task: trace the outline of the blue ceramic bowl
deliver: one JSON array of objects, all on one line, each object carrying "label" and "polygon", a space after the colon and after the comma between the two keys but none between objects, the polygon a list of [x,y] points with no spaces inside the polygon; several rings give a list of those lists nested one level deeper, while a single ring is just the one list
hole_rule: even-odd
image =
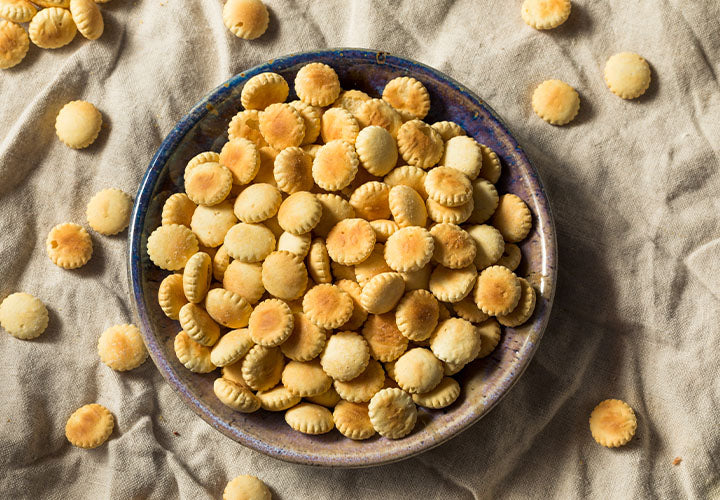
[{"label": "blue ceramic bowl", "polygon": [[[523,373],[536,350],[547,323],[555,290],[557,257],[554,225],[548,201],[537,172],[503,122],[491,108],[466,88],[438,71],[419,63],[376,51],[349,49],[334,49],[290,55],[272,60],[237,75],[207,95],[171,131],[151,161],[137,194],[129,235],[128,267],[135,308],[149,353],[162,374],[194,412],[221,432],[239,443],[282,460],[320,466],[358,467],[388,463],[409,457],[441,444],[474,424],[496,405]],[[322,436],[308,436],[294,431],[285,423],[283,413],[258,412],[248,415],[235,412],[222,404],[213,394],[212,383],[217,374],[197,375],[184,368],[174,355],[173,340],[180,328],[178,323],[165,317],[157,302],[158,286],[166,274],[151,263],[146,252],[147,237],[160,223],[162,206],[168,196],[183,189],[183,169],[191,157],[204,150],[219,151],[227,139],[227,126],[232,116],[240,110],[240,93],[246,81],[256,74],[271,71],[283,75],[291,85],[299,68],[308,63],[320,61],[337,70],[343,88],[360,89],[374,96],[380,96],[386,82],[397,76],[411,76],[421,81],[429,91],[432,105],[426,122],[449,120],[457,122],[475,139],[493,149],[502,160],[503,172],[498,185],[499,191],[515,193],[527,202],[533,214],[533,230],[522,244],[523,260],[518,273],[531,281],[538,293],[536,310],[530,321],[518,329],[505,328],[497,349],[488,357],[471,363],[458,376],[462,389],[461,396],[452,406],[440,411],[420,409],[416,429],[404,439],[393,441],[377,436],[362,442],[350,441],[335,431]]]}]

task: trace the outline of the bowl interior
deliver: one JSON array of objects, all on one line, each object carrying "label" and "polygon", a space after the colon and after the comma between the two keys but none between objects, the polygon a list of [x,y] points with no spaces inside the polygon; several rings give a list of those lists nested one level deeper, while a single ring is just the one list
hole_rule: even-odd
[{"label": "bowl interior", "polygon": [[[274,60],[237,75],[204,98],[170,133],[151,162],[137,195],[130,235],[129,272],[141,329],[152,358],[163,375],[191,408],[211,425],[238,442],[280,459],[314,465],[354,467],[385,463],[408,457],[438,445],[476,422],[497,403],[522,373],[535,351],[547,322],[554,292],[556,252],[554,228],[548,202],[536,172],[511,134],[493,111],[470,91],[448,77],[426,66],[380,52],[350,49],[338,49],[288,56]],[[344,89],[356,88],[379,98],[386,82],[397,76],[411,76],[421,81],[429,91],[432,105],[426,122],[449,120],[457,122],[476,140],[494,150],[501,158],[503,171],[497,190],[517,194],[528,204],[533,214],[533,230],[521,245],[523,256],[518,275],[528,277],[538,293],[536,310],[530,321],[520,328],[504,328],[500,344],[490,356],[471,363],[456,376],[462,387],[461,396],[453,405],[443,410],[432,411],[419,408],[418,424],[408,437],[395,441],[376,436],[366,441],[354,442],[335,432],[319,436],[307,436],[294,431],[284,422],[284,414],[261,411],[247,415],[235,412],[222,404],[213,394],[212,384],[218,373],[200,375],[192,373],[179,363],[174,353],[173,340],[180,328],[178,323],[165,317],[156,301],[159,284],[168,273],[154,266],[147,256],[146,245],[148,236],[160,223],[163,202],[172,194],[183,189],[183,168],[194,155],[207,150],[219,151],[227,139],[227,126],[232,116],[240,110],[240,93],[246,80],[258,73],[272,71],[283,75],[291,85],[290,100],[295,99],[292,85],[297,69],[313,61],[323,62],[336,69]]]}]

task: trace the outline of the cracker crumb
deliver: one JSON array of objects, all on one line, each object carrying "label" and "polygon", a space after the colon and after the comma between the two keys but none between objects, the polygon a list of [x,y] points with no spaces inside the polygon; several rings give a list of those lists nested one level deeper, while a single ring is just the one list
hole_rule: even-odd
[{"label": "cracker crumb", "polygon": [[672,461],[672,465],[675,466],[679,465],[682,461],[682,458],[678,456],[679,457],[674,457],[676,458]]}]

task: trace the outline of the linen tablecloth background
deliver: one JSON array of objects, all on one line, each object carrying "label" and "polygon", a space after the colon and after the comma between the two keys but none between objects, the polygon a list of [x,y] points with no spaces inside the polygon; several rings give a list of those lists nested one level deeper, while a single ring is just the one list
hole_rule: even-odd
[{"label": "linen tablecloth background", "polygon": [[[649,0],[577,0],[565,26],[541,33],[522,23],[519,0],[310,1],[266,0],[272,16],[268,32],[256,42],[237,39],[222,24],[220,0],[115,0],[103,6],[105,33],[97,43],[78,38],[66,48],[46,52],[34,46],[19,67],[0,73],[0,296],[23,290],[38,296],[50,308],[50,328],[37,340],[22,341],[0,332],[0,498],[219,498],[227,481],[239,474],[255,474],[269,484],[277,498],[614,498],[720,498],[720,432],[719,428],[720,172],[719,4],[715,1]],[[415,59],[449,74],[484,98],[506,120],[542,176],[557,222],[560,264],[554,312],[536,356],[517,385],[493,411],[472,428],[439,448],[398,464],[361,470],[328,470],[288,464],[244,448],[212,429],[181,402],[150,361],[129,373],[115,373],[99,361],[95,348],[99,334],[111,324],[133,322],[126,276],[126,232],[112,238],[93,234],[95,252],[88,266],[69,272],[52,265],[43,247],[47,233],[54,224],[69,221],[85,224],[85,204],[98,189],[116,186],[134,195],[150,158],[170,129],[204,94],[243,69],[287,53],[334,46],[375,48]],[[639,417],[636,438],[627,446],[613,451],[595,444],[588,430],[588,415],[605,398],[623,398]],[[54,132],[54,117],[67,100],[87,99],[99,107],[106,123],[96,144],[76,152],[59,143]],[[645,97],[631,102],[620,100],[606,89],[601,72],[607,57],[619,51],[635,51],[651,62],[653,81]],[[529,101],[534,86],[550,77],[565,80],[580,92],[582,105],[577,120],[567,127],[551,127],[533,114]],[[90,452],[69,445],[63,434],[68,414],[90,401],[106,405],[116,417],[117,427],[108,443]]]}]

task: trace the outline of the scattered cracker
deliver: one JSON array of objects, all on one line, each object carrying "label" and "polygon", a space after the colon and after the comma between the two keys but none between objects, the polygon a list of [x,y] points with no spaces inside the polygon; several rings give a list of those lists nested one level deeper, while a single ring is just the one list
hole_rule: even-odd
[{"label": "scattered cracker", "polygon": [[313,229],[318,223],[322,215],[322,206],[313,193],[305,191],[300,191],[292,194],[283,201],[279,208],[277,216],[279,224],[286,231],[298,235],[307,233]]},{"label": "scattered cracker", "polygon": [[536,292],[530,283],[525,278],[518,278],[521,288],[521,294],[517,305],[510,313],[503,315],[497,315],[498,322],[504,326],[511,327],[517,327],[528,321],[535,308],[536,300]]},{"label": "scattered cracker", "polygon": [[517,305],[521,296],[521,286],[519,280],[513,272],[502,266],[491,266],[481,272],[478,277],[474,293],[474,299],[479,308],[488,315],[502,315],[510,313]]},{"label": "scattered cracker", "polygon": [[394,379],[402,389],[411,394],[418,393],[425,393],[430,391],[438,385],[443,377],[444,368],[442,363],[430,350],[423,348],[412,348],[405,353],[395,362],[394,369]]},{"label": "scattered cracker", "polygon": [[385,183],[392,187],[398,185],[406,185],[414,189],[425,200],[428,196],[424,184],[427,174],[425,171],[418,167],[407,165],[393,169],[384,179]]},{"label": "scattered cracker", "polygon": [[230,330],[229,332],[222,336],[212,349],[210,355],[210,359],[213,364],[218,367],[223,367],[235,363],[245,356],[254,345],[247,328]]},{"label": "scattered cracker", "polygon": [[213,385],[213,389],[216,396],[223,404],[237,411],[245,413],[250,413],[256,411],[260,408],[260,401],[246,386],[239,384],[221,377],[216,379]]},{"label": "scattered cracker", "polygon": [[555,125],[565,125],[574,119],[578,114],[580,107],[580,99],[578,94],[575,89],[568,84],[560,80],[554,79],[544,81],[535,90],[532,97],[532,103],[533,109],[538,116],[549,123]]},{"label": "scattered cracker", "polygon": [[327,109],[322,115],[320,132],[323,142],[327,143],[333,140],[344,140],[352,144],[354,144],[360,130],[358,123],[354,116],[348,111],[341,107]]},{"label": "scattered cracker", "polygon": [[440,223],[446,222],[449,223],[460,224],[468,220],[474,209],[474,201],[472,198],[466,203],[457,207],[446,207],[429,198],[426,201],[426,207],[430,218],[434,221]]},{"label": "scattered cracker", "polygon": [[303,397],[315,396],[324,393],[331,387],[332,379],[324,371],[318,359],[307,362],[290,361],[284,368],[282,375],[282,383],[292,394]]},{"label": "scattered cracker", "polygon": [[404,281],[401,275],[395,272],[386,272],[373,277],[363,288],[360,300],[363,307],[369,312],[375,314],[381,314],[389,311],[394,308],[402,296],[404,291]]},{"label": "scattered cracker", "polygon": [[396,110],[408,112],[413,118],[422,119],[425,117],[430,109],[430,99],[427,91],[423,84],[414,78],[408,77],[398,77],[389,81],[384,88],[382,95],[383,100],[387,101]]},{"label": "scattered cracker", "polygon": [[502,235],[499,230],[492,226],[488,225],[466,226],[467,234],[471,237],[476,247],[476,253],[474,259],[475,266],[480,270],[484,269],[496,263],[501,257],[503,253],[505,244]]},{"label": "scattered cracker", "polygon": [[614,55],[609,58],[605,66],[604,75],[605,81],[609,89],[618,96],[624,99],[633,99],[643,95],[650,85],[651,79],[651,73],[649,65],[646,60],[637,54],[629,52],[623,52]]},{"label": "scattered cracker", "polygon": [[391,312],[382,314],[370,314],[363,327],[362,334],[368,344],[372,358],[385,363],[396,360],[406,351],[408,344],[408,339],[402,335],[396,324],[394,313]]},{"label": "scattered cracker", "polygon": [[294,300],[300,297],[305,290],[308,279],[307,271],[302,261],[298,256],[286,251],[276,251],[267,256],[262,265],[262,283],[267,291],[276,297],[285,300]]},{"label": "scattered cracker", "polygon": [[443,141],[446,142],[455,137],[461,136],[465,136],[466,134],[465,130],[461,126],[454,122],[450,121],[443,121],[437,122],[431,125],[440,135]]},{"label": "scattered cracker", "polygon": [[262,266],[259,262],[250,264],[234,260],[227,267],[223,274],[222,287],[237,294],[246,300],[251,304],[256,304],[265,291],[262,278]]},{"label": "scattered cracker", "polygon": [[386,242],[389,237],[401,227],[394,221],[385,219],[378,219],[376,220],[370,221],[370,225],[375,233],[377,242]]},{"label": "scattered cracker", "polygon": [[320,327],[326,329],[333,329],[342,325],[350,319],[353,311],[353,301],[349,294],[333,284],[326,283],[317,285],[306,292],[302,302],[303,311],[308,319]]},{"label": "scattered cracker", "polygon": [[293,314],[289,306],[281,300],[275,299],[267,299],[256,306],[250,315],[249,324],[250,338],[257,344],[269,347],[280,345],[289,337],[293,329],[294,319]]},{"label": "scattered cracker", "polygon": [[196,373],[208,373],[216,369],[215,365],[211,362],[210,355],[210,349],[192,340],[185,331],[180,331],[176,336],[174,340],[174,350],[179,361],[189,370]]},{"label": "scattered cracker", "polygon": [[[92,240],[86,230],[82,227],[73,223],[64,223],[56,226],[49,232],[46,242],[46,249],[50,258],[54,264],[65,269],[76,269],[86,264],[92,256],[93,250]],[[167,227],[182,227],[188,232],[190,231],[182,226],[164,226]],[[154,234],[161,230],[162,226],[153,233]],[[150,245],[150,238],[147,243]],[[195,242],[196,249],[197,251],[197,243]]]},{"label": "scattered cracker", "polygon": [[234,35],[240,38],[251,40],[260,37],[267,29],[269,22],[269,13],[263,2],[259,0],[228,0],[224,6],[222,14],[224,24]]},{"label": "scattered cracker", "polygon": [[385,259],[391,269],[400,272],[410,272],[419,270],[427,264],[433,256],[434,250],[434,241],[432,235],[424,228],[415,226],[411,226],[400,229],[392,234],[387,240],[384,253]]},{"label": "scattered cracker", "polygon": [[497,346],[501,337],[501,331],[498,323],[494,318],[489,318],[477,326],[477,331],[481,338],[481,348],[476,358],[479,359],[488,356]]},{"label": "scattered cracker", "polygon": [[39,11],[32,19],[28,29],[30,40],[39,47],[47,49],[55,49],[69,44],[75,37],[77,30],[76,25],[69,10],[63,8],[51,7]]},{"label": "scattered cracker", "polygon": [[220,329],[218,325],[202,307],[192,303],[188,303],[181,308],[179,314],[179,320],[182,327],[186,334],[194,341],[203,346],[209,347],[215,344],[220,336]]},{"label": "scattered cracker", "polygon": [[223,147],[219,156],[220,164],[229,169],[232,175],[232,183],[238,185],[244,185],[250,183],[255,177],[259,170],[260,164],[260,159],[257,147],[252,141],[242,138],[237,138],[227,142]]},{"label": "scattered cracker", "polygon": [[[85,101],[71,101],[62,108],[56,117],[55,126],[56,133],[59,139],[67,146],[74,149],[82,149],[87,147],[95,141],[101,129],[102,123],[102,115],[94,105]],[[44,9],[41,13],[51,9]]]},{"label": "scattered cracker", "polygon": [[509,242],[518,242],[524,239],[529,233],[532,226],[532,215],[528,207],[524,201],[516,195],[509,193],[500,197],[498,206],[492,218],[492,223],[502,235],[505,240]]},{"label": "scattered cracker", "polygon": [[[29,48],[29,38],[27,32],[19,25],[14,22],[7,21],[0,18],[0,69],[7,69],[15,66],[23,60]],[[4,4],[0,4],[1,10]],[[3,9],[0,13],[6,13]],[[9,17],[4,15],[2,17]]]},{"label": "scattered cracker", "polygon": [[324,371],[336,381],[349,381],[357,377],[364,371],[368,364],[370,357],[368,345],[362,336],[354,332],[344,331],[330,336],[327,341],[325,348],[320,357],[320,362]]},{"label": "scattered cracker", "polygon": [[43,303],[38,299],[31,295],[23,292],[16,292],[6,297],[0,304],[0,325],[10,334],[17,338],[25,340],[35,338],[39,336],[46,330],[49,321],[49,317],[47,309]]},{"label": "scattered cracker", "polygon": [[254,223],[261,222],[274,216],[277,212],[282,202],[282,196],[277,187],[264,183],[254,183],[242,191],[238,196],[234,204],[234,213],[239,220],[246,223]]},{"label": "scattered cracker", "polygon": [[637,419],[633,410],[628,404],[620,400],[614,399],[609,399],[603,401],[596,406],[592,412],[589,419],[590,429],[593,437],[600,445],[611,448],[622,446],[628,443],[634,435],[637,427]]},{"label": "scattered cracker", "polygon": [[260,402],[262,408],[269,411],[284,411],[300,403],[301,397],[293,394],[285,387],[281,383],[273,388],[266,391],[258,391],[256,395]]},{"label": "scattered cracker", "polygon": [[410,433],[414,427],[417,419],[417,409],[412,399],[408,393],[400,389],[392,388],[383,389],[373,396],[368,406],[369,416],[373,426],[378,433],[383,436],[392,439],[398,439],[403,437]]},{"label": "scattered cracker", "polygon": [[248,110],[263,110],[271,104],[284,102],[287,98],[289,93],[289,87],[285,79],[279,74],[270,72],[266,72],[254,76],[247,81],[244,86],[241,93],[241,103],[244,108]]},{"label": "scattered cracker", "polygon": [[[37,12],[37,8],[27,0],[2,0],[0,3],[0,16],[8,21],[15,23],[23,23],[31,21]],[[0,20],[0,25],[3,23]],[[0,63],[0,69],[2,66]]]},{"label": "scattered cracker", "polygon": [[190,222],[190,226],[199,243],[208,247],[215,247],[219,246],[223,243],[227,233],[237,222],[232,203],[227,200],[211,207],[202,206],[198,206],[194,211]]},{"label": "scattered cracker", "polygon": [[389,208],[392,215],[399,227],[418,226],[424,227],[427,222],[427,210],[423,199],[415,190],[408,186],[404,185],[393,186],[388,197]]},{"label": "scattered cracker", "polygon": [[259,117],[259,128],[263,137],[270,146],[280,151],[288,147],[296,147],[301,145],[305,136],[305,123],[301,114],[293,107],[285,103],[277,103],[269,105]]},{"label": "scattered cracker", "polygon": [[108,409],[101,405],[97,404],[89,404],[81,407],[74,412],[69,418],[65,427],[65,434],[67,439],[72,445],[83,448],[88,449],[96,448],[105,442],[111,435],[114,427],[114,418]]},{"label": "scattered cracker", "polygon": [[399,129],[403,123],[401,117],[396,110],[391,107],[388,103],[380,99],[371,99],[360,104],[357,110],[354,114],[357,119],[361,129],[371,126],[378,126],[387,129],[393,138],[397,138]]},{"label": "scattered cracker", "polygon": [[252,390],[267,390],[277,385],[281,378],[285,364],[284,357],[282,353],[278,347],[268,347],[260,345],[254,345],[243,359],[241,367],[243,380]]},{"label": "scattered cracker", "polygon": [[260,149],[267,146],[267,143],[262,136],[259,129],[259,111],[254,109],[248,109],[238,112],[231,120],[228,127],[228,137],[230,141],[240,138],[244,138],[253,142]]},{"label": "scattered cracker", "polygon": [[496,209],[499,201],[499,196],[495,187],[491,182],[483,178],[479,178],[472,181],[474,210],[468,219],[469,222],[477,224],[485,222],[492,216]]},{"label": "scattered cracker", "polygon": [[210,256],[206,253],[202,252],[198,252],[189,259],[183,271],[183,289],[186,297],[189,302],[198,303],[204,299],[209,288],[212,276],[212,269],[211,271],[212,262]]},{"label": "scattered cracker", "polygon": [[338,97],[341,89],[338,76],[334,70],[330,66],[320,63],[311,63],[302,67],[298,72],[295,79],[295,90],[300,100],[310,105],[317,106],[328,106],[334,102]]},{"label": "scattered cracker", "polygon": [[113,235],[118,233],[123,230],[128,226],[132,209],[132,198],[122,191],[118,189],[111,188],[102,190],[95,194],[90,200],[87,206],[86,215],[90,227],[100,234],[107,235]]},{"label": "scattered cracker", "polygon": [[437,131],[422,121],[415,119],[407,122],[402,125],[398,131],[397,138],[398,149],[404,160],[410,165],[416,166],[423,169],[426,169],[438,163],[442,155],[444,146],[442,139]]},{"label": "scattered cracker", "polygon": [[254,224],[238,223],[229,229],[224,238],[224,247],[229,256],[242,262],[250,263],[263,261],[275,248],[276,241],[272,231],[262,224]]},{"label": "scattered cracker", "polygon": [[119,371],[124,371],[131,370],[139,366],[144,362],[148,355],[140,331],[135,325],[127,324],[113,326],[105,330],[99,338],[98,345],[98,353],[101,361],[114,370]]},{"label": "scattered cracker", "polygon": [[348,186],[355,177],[358,170],[359,160],[354,148],[351,144],[343,140],[334,140],[321,147],[312,163],[312,176],[316,184],[323,189],[329,191],[336,191]]},{"label": "scattered cracker", "polygon": [[71,13],[72,18],[76,25],[77,29],[86,39],[95,40],[101,36],[104,30],[104,21],[100,10],[94,0],[70,0],[69,8]]},{"label": "scattered cracker", "polygon": [[293,328],[291,333],[287,340],[281,344],[280,348],[285,356],[292,360],[302,362],[311,360],[318,356],[324,347],[326,340],[326,332],[308,319],[302,312],[297,312],[293,314]]},{"label": "scattered cracker", "polygon": [[213,288],[207,292],[204,303],[206,310],[213,320],[225,327],[235,329],[244,327],[248,325],[249,320],[252,309],[248,301],[238,294],[223,288]]},{"label": "scattered cracker", "polygon": [[672,465],[676,466],[680,464],[682,462],[682,458],[678,456],[677,458],[676,456],[672,462]]},{"label": "scattered cracker", "polygon": [[423,289],[410,291],[406,294],[398,304],[396,312],[396,321],[397,327],[401,334],[410,340],[416,341],[420,341],[428,339],[437,326],[439,315],[439,307],[438,302],[431,292]]},{"label": "scattered cracker", "polygon": [[355,147],[361,165],[371,174],[379,176],[383,176],[387,174],[395,167],[398,157],[397,145],[391,134],[385,128],[373,125],[364,128],[360,131],[355,140]]},{"label": "scattered cracker", "polygon": [[168,318],[177,320],[180,310],[188,301],[184,292],[182,274],[172,274],[163,279],[158,290],[158,301],[160,306],[164,313]]},{"label": "scattered cracker", "polygon": [[368,412],[368,403],[355,403],[347,401],[340,401],[335,408],[333,412],[333,417],[336,427],[340,433],[349,438],[355,440],[363,440],[371,437],[376,433],[370,420]]},{"label": "scattered cracker", "polygon": [[326,244],[329,256],[334,261],[346,265],[355,265],[365,260],[371,253],[375,244],[375,233],[369,223],[363,219],[357,218],[343,219],[333,227],[327,237]]},{"label": "scattered cracker", "polygon": [[465,320],[458,318],[451,318],[441,322],[436,330],[432,335],[430,339],[430,347],[434,355],[439,359],[448,363],[463,365],[475,359],[481,347],[481,338],[478,333],[476,327],[471,323]]},{"label": "scattered cracker", "polygon": [[332,413],[325,407],[309,403],[300,403],[300,404],[288,410],[285,415],[285,419],[289,426],[295,430],[305,434],[317,435],[326,433],[333,429],[334,423]]},{"label": "scattered cracker", "polygon": [[448,268],[455,269],[459,269],[465,267],[474,262],[476,254],[476,244],[472,237],[464,230],[455,224],[445,223],[441,223],[433,226],[430,231],[434,241],[434,247],[433,260]]},{"label": "scattered cracker", "polygon": [[468,296],[472,290],[476,280],[477,274],[477,270],[474,264],[472,264],[460,269],[450,269],[443,266],[439,265],[432,271],[429,283],[429,288],[433,295],[440,301],[453,303],[458,302]]},{"label": "scattered cracker", "polygon": [[440,409],[449,406],[456,401],[460,393],[460,386],[458,382],[449,377],[444,377],[434,389],[428,392],[420,394],[412,394],[412,398],[415,403],[420,406],[432,409]]},{"label": "scattered cracker", "polygon": [[570,0],[525,0],[522,5],[521,13],[522,17],[526,24],[538,30],[545,30],[554,28],[564,23],[569,17],[571,10],[571,4]]},{"label": "scattered cracker", "polygon": [[241,475],[236,477],[227,484],[223,493],[223,500],[271,500],[271,493],[268,487],[260,480],[254,476],[246,475]]},{"label": "scattered cracker", "polygon": [[313,159],[304,151],[296,146],[282,150],[275,159],[273,175],[279,189],[286,193],[291,194],[301,191],[308,191],[313,187],[314,183],[312,171],[313,167]]}]

